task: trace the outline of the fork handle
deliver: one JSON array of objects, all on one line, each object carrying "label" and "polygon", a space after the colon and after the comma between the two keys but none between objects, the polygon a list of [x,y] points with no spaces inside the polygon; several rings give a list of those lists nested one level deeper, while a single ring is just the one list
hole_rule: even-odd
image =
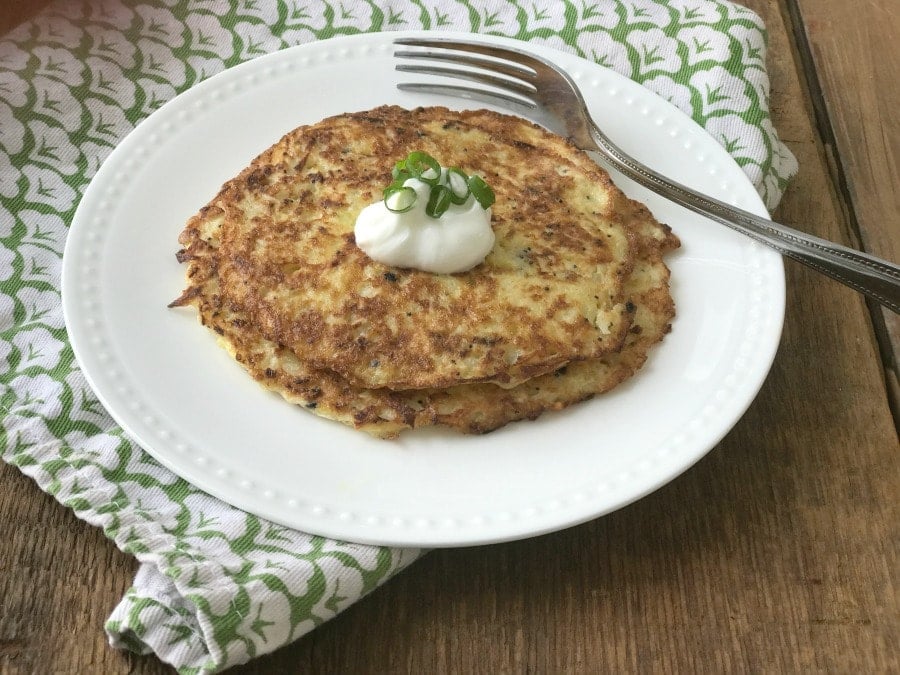
[{"label": "fork handle", "polygon": [[593,124],[591,130],[599,152],[606,157],[617,170],[647,188],[693,211],[725,225],[777,250],[783,255],[806,265],[876,300],[896,313],[900,313],[900,266],[856,250],[796,230],[756,215],[695,191],[683,185],[670,180],[634,159],[619,148]]}]

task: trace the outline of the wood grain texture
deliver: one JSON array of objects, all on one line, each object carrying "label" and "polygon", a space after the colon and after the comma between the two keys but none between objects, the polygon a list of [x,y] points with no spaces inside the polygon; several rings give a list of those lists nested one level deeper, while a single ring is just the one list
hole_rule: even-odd
[{"label": "wood grain texture", "polygon": [[0,462],[0,598],[0,673],[83,672],[128,672],[133,657],[109,648],[103,629],[103,623],[130,584],[137,566],[133,558],[122,553],[98,530],[77,519],[71,511],[62,507],[15,468]]},{"label": "wood grain texture", "polygon": [[4,0],[0,5],[0,35],[4,34],[18,25],[31,18],[47,5],[52,0]]},{"label": "wood grain texture", "polygon": [[[231,672],[392,673],[461,672],[900,672],[900,448],[885,392],[881,362],[867,307],[857,294],[798,265],[788,262],[788,311],[779,353],[759,396],[730,434],[691,470],[652,495],[602,519],[539,538],[495,546],[434,551],[369,596],[296,643]],[[106,646],[102,624],[130,583],[136,563],[10,467],[0,466],[0,670],[4,672],[170,673],[156,658],[125,655]],[[788,225],[848,244],[854,235],[853,217],[865,228],[828,166],[829,148],[814,119],[814,108],[786,0],[751,0],[745,3],[763,15],[770,32],[771,105],[775,124],[802,166],[776,215]],[[862,133],[865,146],[882,142]],[[900,43],[883,46],[900,55]]]},{"label": "wood grain texture", "polygon": [[[818,106],[819,131],[831,159],[829,166],[847,204],[848,224],[857,232],[860,243],[865,250],[892,261],[900,261],[900,118],[900,50],[896,45],[900,30],[900,5],[894,0],[870,0],[863,5],[836,0],[790,0],[795,27],[800,31],[799,39],[808,45],[810,88],[814,105]],[[898,361],[900,357],[900,315],[872,306],[880,333],[887,381],[892,390],[895,419],[900,419],[900,388],[898,384]]]}]

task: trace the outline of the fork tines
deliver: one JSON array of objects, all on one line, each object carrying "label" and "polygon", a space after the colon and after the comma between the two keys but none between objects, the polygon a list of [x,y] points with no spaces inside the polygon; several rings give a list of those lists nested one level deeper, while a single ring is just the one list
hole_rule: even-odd
[{"label": "fork tines", "polygon": [[[521,52],[493,47],[475,42],[441,39],[400,38],[393,41],[396,45],[422,47],[427,50],[401,50],[394,53],[395,58],[423,61],[421,64],[397,64],[396,71],[475,82],[490,88],[477,88],[443,83],[403,82],[397,85],[402,91],[452,95],[531,111],[537,106],[533,98],[536,88],[532,81],[536,71],[526,63],[531,57]],[[430,65],[435,62],[451,64],[460,68]]]}]

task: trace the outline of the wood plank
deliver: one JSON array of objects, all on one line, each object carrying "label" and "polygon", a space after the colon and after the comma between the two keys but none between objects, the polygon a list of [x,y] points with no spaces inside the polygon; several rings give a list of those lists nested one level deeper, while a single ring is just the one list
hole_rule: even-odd
[{"label": "wood plank", "polygon": [[49,4],[50,0],[4,0],[0,5],[0,36],[37,14],[42,8]]},{"label": "wood plank", "polygon": [[[814,103],[819,106],[819,122],[826,146],[834,158],[831,167],[849,205],[850,225],[856,229],[865,250],[892,261],[900,262],[900,118],[900,50],[895,46],[900,32],[900,4],[895,0],[870,0],[862,6],[842,0],[790,0],[796,25],[802,32],[801,41],[807,45],[815,75],[811,84]],[[894,396],[894,415],[900,420],[900,388],[898,384],[898,361],[900,357],[900,315],[878,308],[877,327],[883,328],[882,351],[886,364],[886,377]]]},{"label": "wood plank", "polygon": [[[108,646],[103,628],[106,619],[131,584],[136,566],[135,560],[119,551],[101,532],[76,518],[73,512],[62,507],[15,468],[0,462],[0,540],[4,544],[0,556],[0,672],[21,673],[50,672],[128,672],[134,658]],[[148,661],[146,672],[166,672]]]}]

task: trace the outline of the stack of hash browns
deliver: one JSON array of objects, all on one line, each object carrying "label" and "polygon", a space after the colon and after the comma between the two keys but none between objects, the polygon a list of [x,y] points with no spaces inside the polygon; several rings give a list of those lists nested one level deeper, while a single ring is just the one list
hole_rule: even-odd
[{"label": "stack of hash browns", "polygon": [[[650,348],[669,332],[674,313],[664,255],[680,246],[677,237],[642,205],[625,197],[600,167],[568,141],[522,119],[484,110],[459,112],[436,107],[411,110],[388,105],[369,111],[337,116],[292,131],[258,157],[189,221],[180,237],[179,261],[188,263],[186,290],[172,306],[195,305],[202,323],[217,333],[222,344],[262,386],[319,415],[387,439],[415,426],[444,425],[469,433],[484,433],[519,419],[532,419],[612,389],[643,366]],[[491,217],[497,243],[483,263],[464,273],[444,275],[388,266],[371,259],[354,244],[355,217],[367,205],[380,199],[394,163],[414,150],[427,152],[443,164],[481,175],[497,194]]]}]

